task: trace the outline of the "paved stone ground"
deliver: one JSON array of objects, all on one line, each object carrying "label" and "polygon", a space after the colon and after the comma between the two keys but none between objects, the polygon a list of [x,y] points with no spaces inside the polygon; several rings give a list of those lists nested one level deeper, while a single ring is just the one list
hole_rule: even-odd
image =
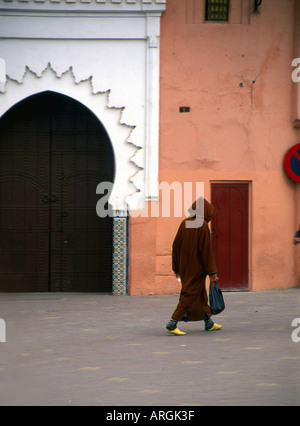
[{"label": "paved stone ground", "polygon": [[70,293],[0,294],[0,317],[6,322],[6,342],[0,342],[0,406],[135,406],[254,405],[300,405],[300,344],[292,341],[292,332],[300,338],[300,331],[291,325],[294,318],[300,318],[300,288],[282,291],[225,293],[226,310],[214,320],[223,325],[223,330],[209,333],[204,331],[204,322],[181,323],[180,328],[188,334],[184,336],[173,336],[166,333],[165,326],[178,301],[178,295],[130,297],[92,294]]}]

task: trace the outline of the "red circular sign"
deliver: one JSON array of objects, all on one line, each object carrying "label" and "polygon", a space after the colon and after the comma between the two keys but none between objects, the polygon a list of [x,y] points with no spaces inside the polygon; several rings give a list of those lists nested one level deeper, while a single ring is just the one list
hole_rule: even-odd
[{"label": "red circular sign", "polygon": [[299,143],[290,148],[286,154],[284,160],[284,167],[287,174],[290,178],[296,182],[300,183],[300,143]]}]

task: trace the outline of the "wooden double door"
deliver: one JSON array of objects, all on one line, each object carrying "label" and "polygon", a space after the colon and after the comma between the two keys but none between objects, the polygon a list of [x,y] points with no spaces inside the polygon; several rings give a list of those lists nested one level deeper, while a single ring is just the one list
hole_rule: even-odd
[{"label": "wooden double door", "polygon": [[110,140],[103,126],[94,114],[80,103],[69,97],[51,92],[44,92],[25,99],[14,106],[0,119],[0,292],[60,291],[112,292],[112,217],[99,218],[96,213],[96,204],[99,198],[96,194],[96,187],[102,181],[114,181],[114,159]]}]

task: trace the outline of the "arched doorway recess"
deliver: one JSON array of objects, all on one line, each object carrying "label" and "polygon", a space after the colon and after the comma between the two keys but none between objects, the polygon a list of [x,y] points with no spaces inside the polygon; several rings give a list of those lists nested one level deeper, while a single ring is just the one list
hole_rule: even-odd
[{"label": "arched doorway recess", "polygon": [[113,221],[111,217],[99,218],[96,214],[95,206],[99,197],[94,189],[102,181],[113,182],[115,171],[114,157],[110,140],[103,126],[94,114],[82,104],[67,96],[47,91],[29,97],[12,107],[0,120],[0,201],[1,205],[0,224],[0,291],[12,292],[39,291],[67,291],[112,292],[112,243]]}]

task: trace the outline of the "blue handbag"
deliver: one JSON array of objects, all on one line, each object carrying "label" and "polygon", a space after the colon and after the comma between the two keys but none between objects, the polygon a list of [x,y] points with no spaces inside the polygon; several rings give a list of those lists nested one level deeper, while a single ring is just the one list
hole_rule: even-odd
[{"label": "blue handbag", "polygon": [[215,284],[210,283],[209,293],[209,297],[210,309],[211,309],[212,315],[216,315],[222,312],[225,308],[225,304],[222,292],[220,288],[219,287],[217,282],[213,283]]}]

